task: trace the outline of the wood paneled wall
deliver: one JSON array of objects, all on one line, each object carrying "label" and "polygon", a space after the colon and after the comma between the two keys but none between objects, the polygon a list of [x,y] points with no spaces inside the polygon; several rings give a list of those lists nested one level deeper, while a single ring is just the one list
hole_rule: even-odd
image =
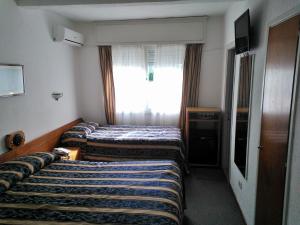
[{"label": "wood paneled wall", "polygon": [[82,119],[77,119],[56,129],[37,138],[16,149],[9,151],[1,155],[0,156],[0,162],[3,162],[16,158],[16,157],[26,155],[35,152],[50,152],[55,147],[59,144],[60,137],[64,132],[68,130],[75,125],[82,121]]}]

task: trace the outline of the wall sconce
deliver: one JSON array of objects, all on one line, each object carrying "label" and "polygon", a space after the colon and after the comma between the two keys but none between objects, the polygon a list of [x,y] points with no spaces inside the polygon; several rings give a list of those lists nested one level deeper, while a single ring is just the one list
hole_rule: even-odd
[{"label": "wall sconce", "polygon": [[62,96],[63,98],[63,93],[61,92],[53,92],[52,95],[52,96],[57,102]]}]

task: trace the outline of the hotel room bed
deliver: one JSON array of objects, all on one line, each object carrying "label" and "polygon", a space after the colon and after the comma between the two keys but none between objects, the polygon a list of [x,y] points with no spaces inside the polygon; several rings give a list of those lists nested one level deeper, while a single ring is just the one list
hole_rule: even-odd
[{"label": "hotel room bed", "polygon": [[177,162],[183,170],[184,167],[185,157],[185,150],[181,134],[180,129],[174,127],[154,126],[133,126],[117,125],[95,126],[95,129],[87,130],[84,131],[84,122],[83,124],[75,127],[63,135],[61,141],[62,145],[69,147],[82,147],[81,155],[84,160],[97,161],[114,161],[137,160],[173,160]]},{"label": "hotel room bed", "polygon": [[154,224],[161,225],[165,224],[172,225],[181,224],[183,214],[182,201],[182,176],[177,164],[173,161],[143,161],[109,162],[65,161],[59,160],[49,153],[37,153],[33,155],[19,158],[0,165],[0,224],[102,224],[140,224],[149,225]]}]

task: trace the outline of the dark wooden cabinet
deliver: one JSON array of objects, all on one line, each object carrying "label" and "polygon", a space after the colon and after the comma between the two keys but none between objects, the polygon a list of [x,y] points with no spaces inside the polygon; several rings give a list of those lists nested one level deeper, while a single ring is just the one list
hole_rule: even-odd
[{"label": "dark wooden cabinet", "polygon": [[188,154],[188,158],[190,165],[201,166],[218,166],[220,159],[220,146],[221,116],[220,109],[216,108],[196,108],[188,107],[186,110],[186,124],[185,137]]}]

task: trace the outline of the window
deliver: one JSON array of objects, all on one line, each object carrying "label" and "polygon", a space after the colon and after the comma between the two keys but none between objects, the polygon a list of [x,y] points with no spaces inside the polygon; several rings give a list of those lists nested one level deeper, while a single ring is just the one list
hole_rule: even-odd
[{"label": "window", "polygon": [[145,49],[146,58],[147,74],[146,79],[150,82],[154,81],[154,70],[156,55],[155,46],[147,46]]},{"label": "window", "polygon": [[156,125],[177,125],[180,109],[182,90],[183,66],[185,49],[184,45],[132,45],[128,46],[113,46],[112,50],[116,105],[117,124],[133,124]]}]

